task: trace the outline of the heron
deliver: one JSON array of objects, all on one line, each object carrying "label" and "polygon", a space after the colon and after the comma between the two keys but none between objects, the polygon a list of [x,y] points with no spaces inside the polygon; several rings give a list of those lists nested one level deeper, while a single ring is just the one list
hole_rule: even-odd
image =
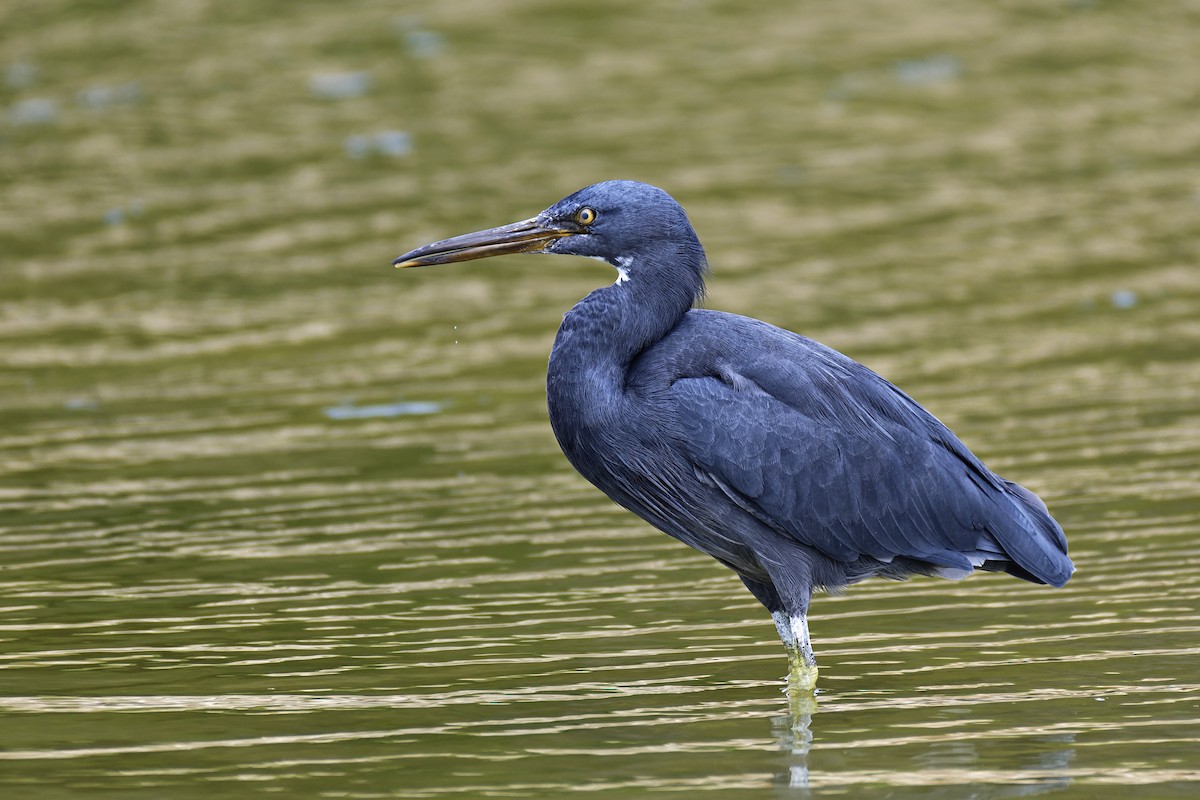
[{"label": "heron", "polygon": [[756,319],[698,307],[706,292],[707,256],[683,208],[661,188],[620,179],[587,186],[526,220],[426,244],[393,260],[396,267],[422,267],[518,253],[570,254],[604,261],[617,270],[616,281],[590,293],[565,314],[549,356],[546,385],[550,425],[572,467],[614,501],[664,532],[731,568],[771,615],[788,654],[787,693],[811,697],[819,674],[806,620],[814,591],[833,592],[872,576],[901,580],[917,574],[961,580],[977,570],[1001,572],[1038,584],[1065,585],[1074,570],[1063,531],[1037,494],[992,472],[941,422],[897,387],[862,364],[811,339]]}]

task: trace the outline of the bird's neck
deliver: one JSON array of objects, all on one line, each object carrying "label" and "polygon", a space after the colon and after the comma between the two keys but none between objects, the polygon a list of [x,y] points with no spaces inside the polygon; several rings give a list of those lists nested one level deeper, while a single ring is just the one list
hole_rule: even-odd
[{"label": "bird's neck", "polygon": [[552,349],[547,376],[547,394],[551,424],[562,447],[574,464],[584,472],[588,448],[595,448],[596,438],[611,439],[627,409],[627,377],[632,363],[639,355],[659,342],[675,327],[703,292],[703,251],[696,246],[693,263],[673,261],[665,268],[633,258],[619,261],[619,282],[592,292],[565,315]]},{"label": "bird's neck", "polygon": [[697,248],[686,253],[671,252],[672,261],[656,263],[650,255],[628,257],[617,260],[618,280],[611,285],[592,292],[567,313],[557,336],[551,360],[566,359],[559,366],[580,370],[588,368],[615,371],[622,376],[634,359],[669,333],[704,292],[703,272],[705,268],[703,251]]}]

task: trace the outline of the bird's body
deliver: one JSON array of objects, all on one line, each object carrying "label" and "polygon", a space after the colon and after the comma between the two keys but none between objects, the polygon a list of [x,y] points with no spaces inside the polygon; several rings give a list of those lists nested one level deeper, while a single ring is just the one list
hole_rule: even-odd
[{"label": "bird's body", "polygon": [[435,243],[396,260],[407,267],[513,252],[566,252],[603,259],[619,269],[618,282],[589,294],[564,317],[549,360],[547,390],[551,425],[572,466],[612,499],[659,529],[731,567],[770,612],[792,657],[793,684],[810,690],[816,674],[805,621],[814,588],[836,589],[871,576],[901,578],[920,573],[961,579],[979,567],[1059,587],[1073,572],[1063,532],[1034,493],[994,475],[938,420],[894,386],[859,363],[804,337],[748,317],[693,308],[704,291],[706,257],[682,209],[662,190],[626,180],[585,188],[527,222]]}]

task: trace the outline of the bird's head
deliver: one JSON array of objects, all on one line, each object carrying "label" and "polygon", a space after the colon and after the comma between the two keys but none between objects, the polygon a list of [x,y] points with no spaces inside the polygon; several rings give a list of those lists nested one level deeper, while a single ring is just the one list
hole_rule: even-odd
[{"label": "bird's head", "polygon": [[579,255],[603,260],[618,268],[625,279],[643,269],[681,270],[695,274],[687,277],[701,283],[706,266],[703,250],[681,206],[663,190],[640,182],[620,180],[597,183],[566,197],[530,219],[431,243],[398,257],[393,263],[397,268],[436,265],[514,253],[543,253]]}]

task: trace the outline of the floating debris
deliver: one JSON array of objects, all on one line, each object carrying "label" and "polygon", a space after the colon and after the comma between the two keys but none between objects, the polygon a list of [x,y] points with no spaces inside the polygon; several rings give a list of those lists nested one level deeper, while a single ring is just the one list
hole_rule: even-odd
[{"label": "floating debris", "polygon": [[11,122],[16,125],[45,125],[57,123],[59,114],[58,101],[50,98],[32,98],[17,102],[10,109],[8,115]]},{"label": "floating debris", "polygon": [[430,401],[399,401],[393,403],[358,406],[352,402],[346,402],[323,409],[324,414],[328,419],[338,420],[359,419],[413,415],[426,415],[436,413],[442,410],[444,404]]},{"label": "floating debris", "polygon": [[412,149],[410,133],[402,131],[384,131],[369,135],[351,135],[344,140],[344,149],[348,156],[356,160],[361,160],[375,154],[396,158],[409,155]]},{"label": "floating debris", "polygon": [[952,81],[958,79],[962,73],[962,61],[953,55],[941,54],[921,59],[900,61],[893,65],[893,74],[900,83],[917,86],[923,86]]},{"label": "floating debris", "polygon": [[112,107],[134,105],[140,102],[142,98],[142,89],[137,83],[126,83],[114,86],[98,85],[88,87],[80,91],[77,96],[77,100],[80,105],[94,110],[105,110]]},{"label": "floating debris", "polygon": [[1136,292],[1129,290],[1116,290],[1110,296],[1110,301],[1113,307],[1119,309],[1126,309],[1134,307],[1138,302],[1138,296]]},{"label": "floating debris", "polygon": [[309,83],[310,89],[317,98],[334,100],[358,97],[367,94],[371,87],[372,79],[368,72],[349,72],[347,73],[322,73],[311,76]]}]

